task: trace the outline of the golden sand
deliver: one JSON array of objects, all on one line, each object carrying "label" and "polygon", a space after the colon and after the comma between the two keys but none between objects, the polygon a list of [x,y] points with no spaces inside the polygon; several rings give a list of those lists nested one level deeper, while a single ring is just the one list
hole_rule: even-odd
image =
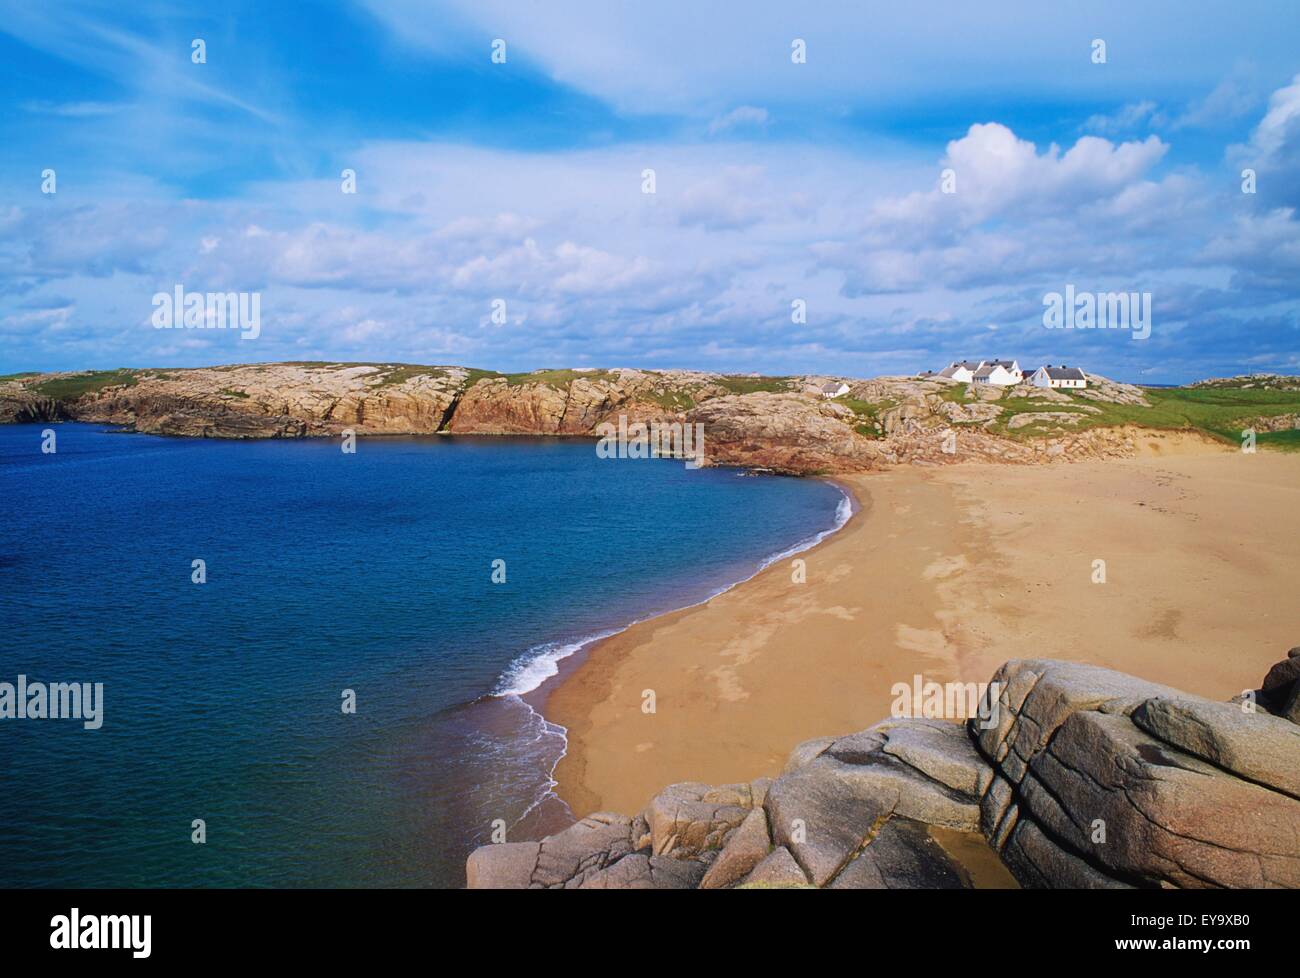
[{"label": "golden sand", "polygon": [[[1294,594],[1300,575],[1300,455],[1247,454],[1166,438],[1141,459],[1035,466],[956,465],[942,468],[906,468],[840,480],[854,492],[862,508],[837,535],[702,605],[649,620],[599,644],[548,697],[544,713],[569,729],[569,752],[557,768],[558,791],[579,816],[600,809],[636,813],[661,787],[680,781],[735,782],[778,773],[791,749],[805,739],[860,730],[889,715],[892,685],[921,676],[939,682],[986,682],[1000,663],[1011,658],[1050,657],[1090,662],[1222,700],[1258,684],[1268,667],[1300,641]],[[792,581],[794,559],[806,560],[806,584]],[[655,713],[641,711],[645,690],[655,693]],[[1105,583],[1094,583],[1098,559],[1105,562]]]}]

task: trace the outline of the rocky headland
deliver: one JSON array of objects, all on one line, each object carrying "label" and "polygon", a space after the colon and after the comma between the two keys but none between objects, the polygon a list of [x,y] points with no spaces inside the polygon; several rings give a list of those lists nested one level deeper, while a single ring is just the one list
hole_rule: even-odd
[{"label": "rocky headland", "polygon": [[[819,395],[826,376],[764,377],[687,371],[609,370],[544,370],[521,374],[502,374],[456,366],[432,367],[402,364],[296,362],[185,369],[130,370],[14,375],[0,379],[0,422],[88,421],[106,423],[145,433],[211,438],[270,438],[332,436],[349,429],[360,435],[431,434],[520,434],[594,437],[600,424],[620,421],[703,424],[706,464],[741,465],[792,474],[849,473],[908,463],[945,464],[959,460],[1030,462],[1135,455],[1154,437],[1224,438],[1223,432],[1206,431],[1152,403],[1147,389],[1091,376],[1088,389],[1068,392],[1020,385],[1011,388],[977,387],[934,378],[885,377],[868,380],[843,379],[850,391],[834,400]],[[1228,421],[1272,432],[1295,427],[1300,397],[1290,386],[1246,380],[1255,393],[1271,397],[1256,419],[1247,405]]]},{"label": "rocky headland", "polygon": [[795,749],[780,776],[729,785],[677,784],[663,790],[636,816],[598,812],[547,838],[481,846],[467,860],[470,888],[968,888],[997,880],[982,864],[989,858],[1024,888],[1300,888],[1300,647],[1269,671],[1259,689],[1223,704],[1099,667],[1055,660],[1013,660],[997,670],[981,710],[983,720],[889,719],[858,733],[809,741]]}]

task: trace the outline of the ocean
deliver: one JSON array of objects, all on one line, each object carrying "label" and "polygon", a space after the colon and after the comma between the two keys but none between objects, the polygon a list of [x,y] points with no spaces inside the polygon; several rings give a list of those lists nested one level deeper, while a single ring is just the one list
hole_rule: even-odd
[{"label": "ocean", "polygon": [[[355,454],[343,454],[336,440],[209,441],[118,433],[93,424],[60,424],[55,454],[41,453],[41,425],[0,426],[0,683],[103,683],[102,727],[91,730],[75,719],[0,719],[0,886],[430,887],[464,885],[464,856],[501,826],[510,839],[560,827],[572,818],[552,792],[551,772],[565,747],[564,731],[537,712],[547,682],[567,656],[636,620],[701,601],[843,524],[849,513],[846,495],[830,483],[714,469],[689,470],[678,460],[598,459],[591,440],[445,436],[360,439]],[[205,583],[194,583],[196,559],[203,561]]]}]

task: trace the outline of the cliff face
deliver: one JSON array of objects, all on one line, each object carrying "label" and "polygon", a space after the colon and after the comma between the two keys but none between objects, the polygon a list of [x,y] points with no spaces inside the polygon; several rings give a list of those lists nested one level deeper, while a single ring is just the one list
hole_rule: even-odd
[{"label": "cliff face", "polygon": [[876,441],[853,430],[854,414],[847,408],[832,401],[819,401],[802,394],[757,392],[751,394],[720,397],[701,404],[686,415],[687,422],[702,424],[707,442],[707,456],[713,463],[770,468],[801,473],[824,471],[853,472],[872,468],[881,458]]},{"label": "cliff face", "polygon": [[628,423],[656,420],[672,421],[679,415],[670,408],[654,402],[656,376],[637,371],[620,371],[615,377],[593,380],[579,375],[564,383],[519,381],[513,383],[503,378],[492,378],[480,381],[467,389],[460,398],[446,430],[455,433],[501,434],[506,433],[591,436],[599,424],[607,422],[617,425],[620,415],[626,416]]},{"label": "cliff face", "polygon": [[1239,702],[1217,703],[1105,669],[1054,660],[1009,661],[994,676],[981,714],[989,718],[964,725],[936,719],[890,719],[856,734],[811,741],[795,749],[780,777],[718,787],[689,783],[667,787],[636,817],[600,812],[551,837],[479,847],[467,861],[470,888],[727,888],[741,886],[860,888],[963,888],[971,886],[971,854],[990,851],[1022,886],[1038,888],[1219,887],[1300,887],[1300,651],[1299,647],[1269,672],[1250,709]]},{"label": "cliff face", "polygon": [[[794,474],[852,472],[901,463],[944,464],[967,459],[1020,462],[1135,454],[1139,437],[1125,429],[1080,425],[1109,405],[1147,405],[1140,389],[1095,378],[1081,401],[1061,393],[1022,387],[1012,389],[972,388],[932,379],[886,378],[857,382],[843,399],[826,400],[817,391],[825,377],[741,377],[686,371],[562,370],[503,375],[457,367],[390,364],[280,363],[177,370],[132,370],[30,375],[0,380],[0,422],[76,420],[111,423],[142,432],[181,436],[235,438],[330,436],[349,428],[359,434],[522,434],[595,436],[599,425],[659,421],[703,426],[705,464],[735,464]],[[1033,438],[1010,437],[1022,429]]]},{"label": "cliff face", "polygon": [[96,375],[48,375],[25,382],[20,388],[30,390],[51,389],[65,394],[61,401],[69,418],[123,425],[142,432],[171,435],[236,438],[291,437],[333,434],[350,427],[363,434],[435,432],[468,372],[461,368],[428,368],[429,372],[405,377],[373,366],[271,364],[170,371],[131,371],[128,383],[95,384]]},{"label": "cliff face", "polygon": [[49,397],[21,393],[7,394],[0,390],[0,423],[20,423],[55,422],[70,419],[66,409],[61,402]]}]

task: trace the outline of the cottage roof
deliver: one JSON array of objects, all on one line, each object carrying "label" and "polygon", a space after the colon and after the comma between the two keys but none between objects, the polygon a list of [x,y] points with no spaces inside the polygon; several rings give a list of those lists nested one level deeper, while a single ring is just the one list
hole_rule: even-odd
[{"label": "cottage roof", "polygon": [[1058,367],[1048,365],[1042,368],[1050,379],[1059,380],[1085,380],[1086,376],[1080,368],[1069,368],[1063,365]]}]

